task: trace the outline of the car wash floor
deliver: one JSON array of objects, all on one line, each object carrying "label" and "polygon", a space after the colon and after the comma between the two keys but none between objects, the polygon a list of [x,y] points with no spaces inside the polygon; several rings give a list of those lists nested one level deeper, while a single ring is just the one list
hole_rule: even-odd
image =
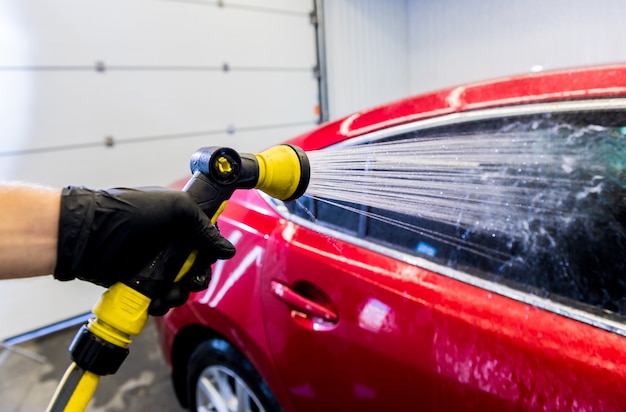
[{"label": "car wash floor", "polygon": [[[159,410],[164,411],[183,411],[176,399],[171,383],[168,369],[163,359],[159,345],[154,321],[150,319],[141,334],[133,340],[128,357],[115,375],[102,377],[87,411],[98,412]],[[0,412],[41,411],[45,410],[58,382],[62,377],[69,364],[68,347],[79,327],[74,327],[17,345],[18,349],[22,349],[42,358],[36,360],[13,351],[7,354],[5,349],[0,349]]]}]

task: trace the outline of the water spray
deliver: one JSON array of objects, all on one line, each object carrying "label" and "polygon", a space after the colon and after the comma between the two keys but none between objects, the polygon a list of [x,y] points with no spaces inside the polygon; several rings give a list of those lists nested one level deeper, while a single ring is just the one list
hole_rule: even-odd
[{"label": "water spray", "polygon": [[[345,145],[308,153],[311,165],[311,179],[307,194],[321,202],[367,216],[367,225],[361,225],[359,235],[376,242],[379,235],[384,242],[391,241],[396,248],[451,268],[537,287],[533,293],[553,293],[621,313],[626,313],[626,280],[617,282],[610,279],[622,279],[626,234],[626,130],[618,127],[582,126],[546,120],[531,120],[507,124],[504,128],[483,133],[466,133],[428,137],[406,134],[398,139],[350,146]],[[386,237],[379,232],[396,230],[396,234]],[[370,225],[380,231],[370,238]],[[393,243],[401,237],[405,243]]]}]

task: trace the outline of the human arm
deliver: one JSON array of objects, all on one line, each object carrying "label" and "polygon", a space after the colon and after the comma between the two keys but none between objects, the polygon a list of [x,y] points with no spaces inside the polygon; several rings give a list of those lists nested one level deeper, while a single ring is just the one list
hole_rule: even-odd
[{"label": "human arm", "polygon": [[[5,185],[0,192],[0,214],[4,215],[0,223],[1,246],[0,251],[0,278],[23,277],[53,273],[58,280],[71,280],[76,278],[107,287],[117,282],[125,282],[152,299],[151,314],[162,314],[170,307],[184,303],[190,292],[205,289],[210,278],[210,265],[217,259],[231,258],[235,252],[234,246],[224,238],[186,192],[158,188],[93,190],[81,187],[66,187],[62,192],[35,186]],[[164,261],[166,270],[156,278],[144,270],[160,252],[173,246],[178,252]],[[173,279],[191,250],[198,250],[194,270],[174,285]],[[139,272],[143,278],[138,280]]]},{"label": "human arm", "polygon": [[52,274],[56,264],[59,213],[61,198],[61,193],[58,189],[30,184],[16,183],[1,183],[0,188],[0,279],[16,278]]}]

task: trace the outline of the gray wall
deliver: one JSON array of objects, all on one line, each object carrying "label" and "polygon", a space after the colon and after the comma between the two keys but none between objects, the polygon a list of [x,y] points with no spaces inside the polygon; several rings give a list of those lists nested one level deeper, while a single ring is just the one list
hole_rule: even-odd
[{"label": "gray wall", "polygon": [[528,0],[522,1],[474,0],[468,1],[456,0],[428,1],[412,0],[408,3],[410,55],[410,93],[416,93],[485,79],[529,72],[541,68],[547,70],[626,61],[626,26],[623,21],[626,14],[626,2],[619,0],[588,1],[584,0]]},{"label": "gray wall", "polygon": [[409,89],[410,72],[409,35],[407,20],[407,0],[325,0],[324,5],[329,112],[330,119],[335,119],[378,104],[405,96]]},{"label": "gray wall", "polygon": [[626,2],[619,0],[602,0],[593,2],[582,0],[536,0],[514,1],[482,0],[342,0],[329,0],[324,2],[327,29],[326,34],[330,118],[334,119],[391,100],[458,84],[523,73],[542,68],[546,70],[586,65],[626,61],[626,26],[623,21],[626,11]]}]

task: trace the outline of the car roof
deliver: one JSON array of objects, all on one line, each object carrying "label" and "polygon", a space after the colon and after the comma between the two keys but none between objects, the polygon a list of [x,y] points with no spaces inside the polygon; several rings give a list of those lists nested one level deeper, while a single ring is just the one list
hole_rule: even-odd
[{"label": "car roof", "polygon": [[606,66],[595,66],[564,70],[539,72],[456,86],[403,99],[356,113],[325,125],[289,141],[307,150],[315,150],[367,133],[410,122],[458,112],[503,106],[576,99],[612,97],[626,94],[626,64],[615,64]]}]

